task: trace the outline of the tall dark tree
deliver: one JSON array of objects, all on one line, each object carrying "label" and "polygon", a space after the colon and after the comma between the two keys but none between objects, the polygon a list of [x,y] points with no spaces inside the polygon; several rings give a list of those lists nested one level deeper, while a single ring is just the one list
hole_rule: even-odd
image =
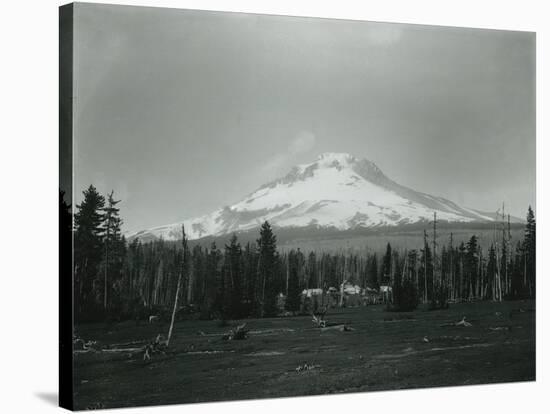
[{"label": "tall dark tree", "polygon": [[76,313],[78,318],[97,318],[97,296],[94,288],[103,254],[103,209],[105,205],[105,198],[99,194],[94,186],[90,185],[83,193],[84,197],[82,203],[76,206],[77,210],[74,217],[75,232],[74,237],[75,295]]},{"label": "tall dark tree", "polygon": [[261,285],[261,308],[260,312],[261,316],[274,316],[277,312],[277,302],[276,297],[278,293],[277,267],[279,263],[276,242],[276,237],[273,232],[271,225],[266,220],[260,230],[260,237],[257,241],[259,254],[258,263],[258,274]]},{"label": "tall dark tree", "polygon": [[242,302],[243,286],[242,281],[243,277],[242,272],[242,249],[236,235],[234,233],[230,239],[230,244],[225,246],[224,262],[224,269],[226,277],[226,284],[228,292],[226,308],[228,309],[229,315],[233,318],[240,318],[245,316],[243,311]]},{"label": "tall dark tree", "polygon": [[223,319],[224,315],[224,311],[223,306],[225,293],[223,283],[223,274],[221,270],[222,254],[213,241],[210,248],[207,259],[207,272],[208,284],[206,290],[206,303],[209,310],[205,310],[203,313],[204,316],[210,317],[216,314]]},{"label": "tall dark tree", "polygon": [[[103,306],[105,310],[108,308],[109,292],[110,288],[119,283],[123,261],[124,253],[124,245],[121,230],[122,221],[119,214],[120,209],[116,206],[121,200],[114,200],[114,192],[112,191],[107,197],[107,201],[103,211],[103,261],[102,265],[103,281]],[[110,277],[114,279],[109,283]]]},{"label": "tall dark tree", "polygon": [[300,280],[300,274],[302,265],[303,257],[300,251],[291,250],[288,255],[288,274],[289,272],[287,295],[285,305],[286,309],[291,312],[297,312],[300,308],[301,297]]},{"label": "tall dark tree", "polygon": [[258,298],[259,286],[257,274],[258,264],[258,252],[255,244],[247,243],[243,252],[243,305],[246,309],[247,315],[259,314],[259,302]]},{"label": "tall dark tree", "polygon": [[386,247],[386,252],[382,260],[382,274],[379,282],[383,285],[388,285],[392,282],[393,265],[393,261],[392,248],[389,242]]},{"label": "tall dark tree", "polygon": [[309,253],[306,267],[307,283],[307,288],[310,289],[319,287],[318,269],[316,253],[312,251]]},{"label": "tall dark tree", "polygon": [[192,266],[193,282],[192,287],[191,302],[198,305],[200,310],[204,308],[208,278],[207,279],[206,260],[206,250],[202,246],[197,244],[192,249]]},{"label": "tall dark tree", "polygon": [[414,310],[418,305],[419,300],[418,291],[413,280],[409,275],[409,270],[411,259],[416,256],[405,255],[401,261],[399,259],[399,255],[395,251],[395,261],[403,271],[397,271],[394,276],[393,283],[393,302],[390,309],[405,312]]},{"label": "tall dark tree", "polygon": [[368,283],[371,288],[375,289],[379,289],[380,285],[378,275],[379,270],[378,267],[378,262],[377,255],[375,252],[370,259],[368,265]]},{"label": "tall dark tree", "polygon": [[526,264],[525,243],[520,242],[518,241],[516,246],[512,269],[511,292],[511,297],[515,299],[522,298],[528,296],[528,293],[526,283],[526,272],[525,274]]}]

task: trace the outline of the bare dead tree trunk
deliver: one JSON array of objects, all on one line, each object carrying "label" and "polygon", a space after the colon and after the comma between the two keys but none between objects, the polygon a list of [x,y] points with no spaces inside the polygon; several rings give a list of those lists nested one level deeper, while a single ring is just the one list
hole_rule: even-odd
[{"label": "bare dead tree trunk", "polygon": [[171,321],[167,338],[166,342],[166,346],[168,347],[172,335],[176,312],[178,304],[179,293],[180,291],[181,286],[182,274],[184,272],[181,272],[178,278],[178,280],[175,298],[172,315],[171,317]]},{"label": "bare dead tree trunk", "polygon": [[176,291],[174,303],[169,330],[166,342],[166,346],[168,347],[172,335],[174,322],[175,322],[175,318],[177,310],[179,297],[182,281],[183,276],[185,271],[186,262],[186,255],[187,241],[183,224],[182,227],[182,236],[183,256],[181,268],[178,278],[177,286]]},{"label": "bare dead tree trunk", "polygon": [[193,300],[194,277],[194,276],[192,268],[189,274],[187,286],[187,304],[191,304]]},{"label": "bare dead tree trunk", "polygon": [[497,243],[496,252],[497,259],[496,262],[496,267],[497,269],[495,277],[496,277],[496,300],[500,302],[502,301],[502,295],[501,276],[501,272],[499,256],[500,257],[498,246],[498,244]]},{"label": "bare dead tree trunk", "polygon": [[428,248],[426,230],[424,230],[424,303],[427,303],[428,299],[427,292],[427,246]]}]

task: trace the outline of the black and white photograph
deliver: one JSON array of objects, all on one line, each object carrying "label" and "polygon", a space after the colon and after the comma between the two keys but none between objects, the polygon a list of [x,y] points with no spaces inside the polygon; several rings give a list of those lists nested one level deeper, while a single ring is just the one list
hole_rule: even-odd
[{"label": "black and white photograph", "polygon": [[80,3],[60,7],[60,147],[59,208],[60,250],[60,402],[63,407],[80,410],[289,397],[536,381],[536,218],[536,36],[534,32],[322,18]]}]

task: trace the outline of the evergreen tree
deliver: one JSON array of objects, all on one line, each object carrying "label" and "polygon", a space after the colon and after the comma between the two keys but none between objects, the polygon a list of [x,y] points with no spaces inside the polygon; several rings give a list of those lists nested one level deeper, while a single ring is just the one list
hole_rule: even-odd
[{"label": "evergreen tree", "polygon": [[291,250],[288,256],[288,269],[289,273],[288,286],[288,290],[285,305],[286,309],[291,312],[296,312],[300,309],[301,295],[300,282],[299,277],[301,265],[301,260],[302,260],[300,251],[297,252],[293,250]]},{"label": "evergreen tree", "polygon": [[261,316],[272,316],[277,313],[276,298],[278,291],[277,275],[278,257],[276,243],[276,238],[269,223],[265,221],[260,230],[260,237],[257,241],[259,254],[258,272],[258,276],[261,283],[261,295],[260,299],[261,303]]},{"label": "evergreen tree", "polygon": [[393,259],[392,250],[390,243],[388,243],[386,247],[386,252],[382,260],[382,275],[380,279],[381,281],[380,283],[384,285],[388,285],[391,283],[393,268],[392,269],[393,263],[392,264]]},{"label": "evergreen tree", "polygon": [[207,285],[206,260],[206,251],[199,245],[194,245],[192,252],[192,271],[194,283],[192,287],[193,291],[192,295],[193,303],[198,305],[200,310],[204,309]]},{"label": "evergreen tree", "polygon": [[[112,190],[107,198],[107,202],[103,210],[103,261],[102,266],[104,282],[103,285],[103,306],[106,310],[108,306],[109,291],[112,286],[119,282],[122,268],[124,253],[124,242],[121,233],[121,229],[122,221],[119,215],[119,208],[116,207],[120,200],[115,200],[113,196],[114,192]],[[111,277],[115,278],[110,281]]]},{"label": "evergreen tree", "polygon": [[143,245],[137,237],[131,241],[128,247],[126,257],[126,263],[125,267],[126,275],[126,285],[127,289],[126,294],[126,298],[127,302],[126,307],[128,315],[137,322],[144,316],[143,307],[144,302],[141,289],[144,265]]},{"label": "evergreen tree", "polygon": [[392,285],[393,295],[392,305],[388,307],[390,310],[407,312],[414,310],[418,306],[419,298],[416,286],[409,274],[409,270],[411,259],[416,256],[406,255],[400,260],[398,253],[394,251],[394,256],[395,260],[394,267],[402,270],[395,272]]},{"label": "evergreen tree", "polygon": [[374,253],[369,262],[368,268],[369,282],[370,287],[378,290],[380,286],[379,282],[378,273],[379,269],[378,268],[378,262],[377,255],[378,254]]},{"label": "evergreen tree", "polygon": [[228,245],[225,246],[224,264],[224,268],[227,279],[225,284],[227,287],[228,295],[226,295],[227,301],[227,306],[228,314],[233,318],[239,318],[243,317],[243,310],[241,305],[243,289],[242,282],[242,251],[240,243],[238,243],[237,236],[233,234]]},{"label": "evergreen tree", "polygon": [[98,304],[96,300],[97,295],[94,291],[94,282],[98,276],[99,268],[103,253],[103,216],[102,211],[105,204],[105,198],[99,194],[94,186],[90,185],[83,193],[84,197],[82,203],[76,206],[77,210],[74,219],[75,230],[74,239],[75,306],[77,318],[89,319],[98,317],[97,312]]},{"label": "evergreen tree", "polygon": [[216,245],[214,241],[211,245],[208,255],[206,270],[208,281],[206,291],[206,303],[207,309],[202,313],[206,317],[212,317],[215,312],[223,319],[223,305],[225,293],[223,283],[223,275],[221,271],[221,252]]},{"label": "evergreen tree", "polygon": [[259,285],[257,281],[258,256],[256,246],[250,243],[247,243],[243,253],[243,281],[244,285],[243,298],[243,305],[245,309],[246,315],[259,314],[259,302],[258,297]]},{"label": "evergreen tree", "polygon": [[307,267],[306,274],[307,272],[307,288],[310,289],[319,287],[318,279],[318,274],[319,270],[317,264],[317,260],[315,252],[310,252],[308,256]]},{"label": "evergreen tree", "polygon": [[511,297],[515,299],[522,298],[527,296],[527,290],[525,282],[525,278],[526,258],[524,244],[518,241],[516,247],[515,253],[515,257],[513,261],[511,287]]}]

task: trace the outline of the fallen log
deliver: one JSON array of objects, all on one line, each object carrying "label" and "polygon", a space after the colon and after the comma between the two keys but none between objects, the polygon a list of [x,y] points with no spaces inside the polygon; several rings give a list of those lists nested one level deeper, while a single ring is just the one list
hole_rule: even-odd
[{"label": "fallen log", "polygon": [[446,323],[439,326],[442,327],[456,327],[460,326],[465,327],[471,327],[472,325],[471,323],[466,321],[466,317],[464,315],[462,319],[462,320],[459,321],[454,323]]}]

